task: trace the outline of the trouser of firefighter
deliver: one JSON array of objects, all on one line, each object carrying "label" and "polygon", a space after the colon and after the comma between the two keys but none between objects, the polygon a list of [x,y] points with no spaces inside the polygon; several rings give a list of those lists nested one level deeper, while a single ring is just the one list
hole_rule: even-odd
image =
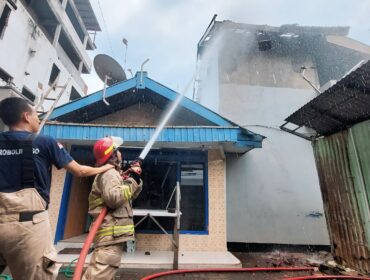
[{"label": "trouser of firefighter", "polygon": [[[19,202],[17,199],[21,196],[21,201],[28,203],[34,201],[36,195],[36,201],[41,198],[31,191],[21,190],[18,198],[10,196],[8,200],[5,193],[0,193],[0,266],[8,266],[14,280],[43,280],[56,279],[59,268],[56,264],[56,252],[51,240],[51,229],[47,210],[34,215],[29,221],[19,221],[19,214],[9,214],[5,213],[4,209],[8,210],[12,208],[12,200]],[[31,211],[46,207],[37,203],[30,206]],[[22,203],[14,205],[15,206],[23,205]],[[24,201],[23,197],[28,197]]]},{"label": "trouser of firefighter", "polygon": [[90,263],[85,273],[82,278],[82,280],[89,280],[91,279],[96,280],[105,279],[109,280],[113,279],[119,267],[121,261],[121,257],[123,252],[123,243],[119,243],[119,244],[97,247],[93,252]]}]

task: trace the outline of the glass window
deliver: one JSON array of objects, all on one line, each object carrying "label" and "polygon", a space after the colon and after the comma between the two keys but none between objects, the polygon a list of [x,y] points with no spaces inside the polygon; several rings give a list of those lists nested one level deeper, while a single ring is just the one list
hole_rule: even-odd
[{"label": "glass window", "polygon": [[190,163],[186,164],[181,164],[181,179],[180,183],[181,189],[181,210],[182,214],[181,221],[181,230],[185,230],[198,231],[206,230],[205,225],[205,197],[204,168],[204,164],[199,164]]},{"label": "glass window", "polygon": [[[184,231],[204,231],[207,229],[206,220],[206,202],[205,167],[206,159],[203,152],[185,151],[151,151],[145,160],[143,167],[142,180],[143,178],[143,189],[140,195],[134,202],[134,208],[147,209],[170,209],[170,211],[175,209],[175,193],[176,181],[180,182],[181,197],[180,210],[182,213],[180,229]],[[161,232],[155,223],[148,218],[136,228],[141,232]],[[174,226],[174,218],[156,218],[166,230],[172,231]],[[123,150],[123,154],[127,161],[135,158]],[[135,222],[139,221],[142,217],[135,217]]]}]

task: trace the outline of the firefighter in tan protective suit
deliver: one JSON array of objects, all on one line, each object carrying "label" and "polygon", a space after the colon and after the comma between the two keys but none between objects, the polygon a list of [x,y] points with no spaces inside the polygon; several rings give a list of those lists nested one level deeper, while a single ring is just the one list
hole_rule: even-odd
[{"label": "firefighter in tan protective suit", "polygon": [[103,207],[107,207],[108,211],[94,239],[94,249],[89,266],[82,279],[113,279],[119,267],[123,250],[123,243],[130,240],[134,240],[134,229],[132,205],[132,200],[138,196],[142,188],[142,180],[140,179],[141,169],[139,161],[134,162],[124,174],[120,173],[122,160],[122,156],[118,148],[123,142],[121,138],[115,137],[107,137],[98,140],[94,146],[94,154],[98,166],[108,163],[117,167],[101,174],[97,175],[93,183],[91,192],[89,196],[89,214],[93,216],[95,220],[101,211]]},{"label": "firefighter in tan protective suit", "polygon": [[62,145],[49,136],[38,135],[34,134],[39,130],[39,120],[36,110],[25,100],[21,98],[11,97],[0,102],[0,119],[9,127],[9,131],[0,133],[0,274],[7,265],[10,269],[12,276],[15,280],[39,280],[56,279],[58,268],[56,264],[56,252],[52,243],[50,223],[47,209],[50,201],[51,176],[52,164],[59,169],[64,168],[76,176],[92,176],[113,168],[112,164],[96,168],[80,165],[74,161]]}]

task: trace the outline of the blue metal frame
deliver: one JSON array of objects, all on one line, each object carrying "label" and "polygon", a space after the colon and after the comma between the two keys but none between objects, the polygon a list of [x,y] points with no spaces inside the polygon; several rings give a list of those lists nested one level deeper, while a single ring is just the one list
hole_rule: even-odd
[{"label": "blue metal frame", "polygon": [[[208,154],[203,161],[193,161],[190,163],[198,164],[202,164],[204,169],[204,175],[203,179],[204,189],[204,200],[205,206],[204,212],[205,210],[204,224],[205,230],[180,230],[179,233],[182,234],[204,235],[209,235],[209,217],[208,188]],[[144,234],[165,234],[160,230],[138,230],[137,233]],[[181,181],[181,167],[182,163],[189,162],[180,159],[177,164],[177,179]],[[167,233],[171,233],[174,231],[168,230]],[[180,186],[181,188],[181,183]]]},{"label": "blue metal frame", "polygon": [[58,241],[63,239],[65,226],[68,210],[68,206],[70,191],[72,183],[73,176],[69,171],[66,175],[64,185],[61,202],[58,218],[57,226],[55,235],[54,244],[57,244]]},{"label": "blue metal frame", "polygon": [[205,163],[204,164],[204,174],[206,174],[206,176],[204,176],[204,183],[205,191],[204,189],[205,195],[205,218],[206,230],[203,232],[209,233],[209,196],[208,171],[208,156],[207,154],[207,159]]},{"label": "blue metal frame", "polygon": [[[194,164],[199,163],[203,165],[204,173],[203,181],[204,189],[204,207],[205,214],[204,218],[205,230],[201,231],[181,230],[180,231],[181,234],[191,234],[204,235],[208,235],[209,233],[209,205],[208,188],[209,190],[208,181],[208,154],[205,161],[199,162],[193,162],[196,163]],[[180,180],[181,178],[181,173],[180,175]],[[180,165],[181,167],[181,163],[180,161]]]}]

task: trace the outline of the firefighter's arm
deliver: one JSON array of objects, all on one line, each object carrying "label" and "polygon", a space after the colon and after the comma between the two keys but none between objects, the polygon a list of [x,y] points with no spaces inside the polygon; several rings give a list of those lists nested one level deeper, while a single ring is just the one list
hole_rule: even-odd
[{"label": "firefighter's arm", "polygon": [[73,160],[67,164],[64,168],[75,176],[80,177],[86,177],[96,175],[104,172],[110,169],[114,168],[114,166],[109,164],[104,165],[100,167],[92,167],[78,164],[76,161]]},{"label": "firefighter's arm", "polygon": [[127,201],[131,200],[133,193],[130,184],[131,181],[127,180],[122,182],[119,177],[114,174],[115,171],[110,170],[105,173],[101,175],[99,179],[102,193],[102,198],[106,205],[111,209],[115,209],[123,205]]},{"label": "firefighter's arm", "polygon": [[131,181],[130,182],[132,193],[131,200],[133,200],[137,198],[142,190],[143,182],[140,178],[138,181],[132,178],[128,178],[127,181]]}]

